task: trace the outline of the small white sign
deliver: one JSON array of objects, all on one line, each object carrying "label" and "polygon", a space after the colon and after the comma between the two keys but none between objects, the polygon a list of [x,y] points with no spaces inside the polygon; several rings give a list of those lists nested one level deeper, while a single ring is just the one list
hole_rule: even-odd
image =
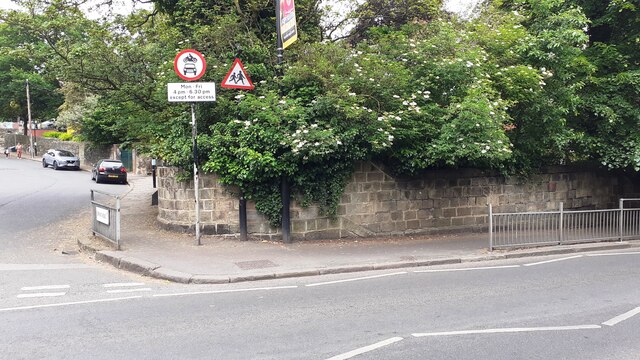
[{"label": "small white sign", "polygon": [[168,102],[209,102],[216,101],[216,94],[215,83],[198,82],[198,83],[167,83],[168,95]]},{"label": "small white sign", "polygon": [[95,208],[96,220],[106,225],[109,225],[109,209],[102,208],[96,206]]}]

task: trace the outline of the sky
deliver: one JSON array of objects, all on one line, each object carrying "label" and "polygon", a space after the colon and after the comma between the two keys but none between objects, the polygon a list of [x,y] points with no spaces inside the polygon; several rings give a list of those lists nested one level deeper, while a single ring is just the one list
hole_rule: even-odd
[{"label": "sky", "polygon": [[[133,4],[133,0],[113,0],[118,5],[113,7],[114,13],[126,14],[131,12]],[[20,9],[13,1],[9,0],[0,0],[0,9],[10,10],[13,9]],[[94,11],[87,11],[90,18],[98,18],[101,14]],[[140,4],[135,5],[139,8],[143,5]]]},{"label": "sky", "polygon": [[[462,11],[470,5],[474,5],[483,0],[445,0],[445,9],[456,12],[458,11]],[[0,9],[18,9],[17,5],[10,0],[0,0]],[[119,8],[118,12],[123,12],[130,11],[132,2],[131,0],[118,0],[121,4]],[[334,3],[338,3],[341,1],[331,1]]]}]

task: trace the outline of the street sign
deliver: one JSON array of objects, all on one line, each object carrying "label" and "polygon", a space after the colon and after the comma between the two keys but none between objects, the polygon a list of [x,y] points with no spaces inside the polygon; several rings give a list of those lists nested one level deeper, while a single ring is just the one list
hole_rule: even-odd
[{"label": "street sign", "polygon": [[168,102],[209,102],[216,101],[216,96],[215,83],[206,82],[200,82],[196,83],[167,83],[168,95]]},{"label": "street sign", "polygon": [[197,80],[203,76],[206,70],[206,62],[204,56],[198,51],[191,49],[186,49],[177,54],[174,60],[174,70],[180,78],[186,81],[193,81]]},{"label": "street sign", "polygon": [[240,60],[241,59],[236,58],[230,70],[227,74],[222,82],[221,86],[224,88],[229,88],[249,90],[253,90],[254,86],[249,77]]}]

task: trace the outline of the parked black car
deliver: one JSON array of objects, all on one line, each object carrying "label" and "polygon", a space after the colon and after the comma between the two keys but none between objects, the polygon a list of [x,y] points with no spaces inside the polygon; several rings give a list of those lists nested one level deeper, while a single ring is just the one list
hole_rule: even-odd
[{"label": "parked black car", "polygon": [[107,182],[118,182],[123,184],[127,184],[127,171],[126,169],[120,160],[106,159],[102,159],[95,164],[92,169],[92,180],[96,180],[96,183]]}]

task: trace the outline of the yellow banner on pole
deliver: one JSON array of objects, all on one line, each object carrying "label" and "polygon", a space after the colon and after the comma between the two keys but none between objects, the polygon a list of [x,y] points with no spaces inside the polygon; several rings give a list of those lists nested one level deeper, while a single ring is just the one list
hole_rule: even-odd
[{"label": "yellow banner on pole", "polygon": [[297,29],[295,11],[295,7],[294,0],[277,0],[279,3],[279,10],[277,13],[277,19],[279,26],[280,32],[279,36],[281,37],[283,49],[287,47],[297,40]]}]

